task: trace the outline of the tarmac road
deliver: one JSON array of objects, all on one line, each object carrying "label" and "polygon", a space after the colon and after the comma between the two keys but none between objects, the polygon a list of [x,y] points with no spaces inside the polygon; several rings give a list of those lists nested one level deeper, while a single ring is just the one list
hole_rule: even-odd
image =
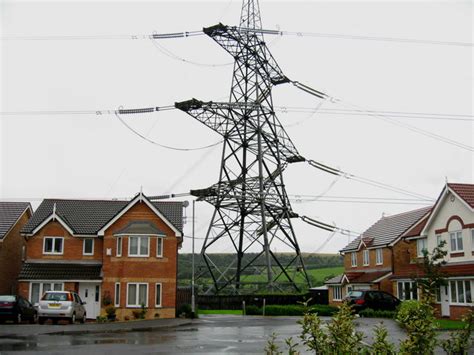
[{"label": "tarmac road", "polygon": [[[205,315],[196,320],[165,320],[103,324],[67,325],[2,325],[0,329],[0,355],[21,353],[54,354],[143,354],[166,353],[170,354],[195,353],[218,354],[227,353],[262,354],[269,337],[275,332],[278,336],[277,343],[285,353],[284,339],[291,337],[297,342],[301,327],[296,323],[301,317],[273,317],[214,315]],[[364,341],[371,342],[372,330],[375,325],[381,323],[379,319],[362,318],[357,320],[357,328],[368,336]],[[382,320],[388,329],[392,341],[397,342],[405,336],[393,320]]]}]

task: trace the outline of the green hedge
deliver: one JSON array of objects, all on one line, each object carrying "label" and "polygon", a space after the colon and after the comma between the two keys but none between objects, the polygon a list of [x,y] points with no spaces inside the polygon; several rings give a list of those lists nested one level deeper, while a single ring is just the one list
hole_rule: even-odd
[{"label": "green hedge", "polygon": [[[265,315],[272,316],[302,316],[304,313],[304,307],[301,305],[267,305],[265,308]],[[337,312],[337,308],[332,306],[324,305],[314,305],[309,308],[311,313],[316,313],[320,316],[330,316]],[[264,310],[260,307],[250,305],[246,307],[246,315],[262,315]]]},{"label": "green hedge", "polygon": [[384,310],[375,310],[368,308],[363,310],[362,309],[359,313],[360,317],[373,318],[386,318],[393,319],[396,317],[397,313],[396,311]]}]

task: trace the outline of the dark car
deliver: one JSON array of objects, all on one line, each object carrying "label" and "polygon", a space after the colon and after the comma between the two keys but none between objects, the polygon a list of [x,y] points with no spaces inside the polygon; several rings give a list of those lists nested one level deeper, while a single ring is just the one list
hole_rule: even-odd
[{"label": "dark car", "polygon": [[0,295],[0,322],[4,322],[6,320],[10,320],[16,323],[20,323],[25,320],[27,320],[31,323],[36,323],[38,318],[37,311],[29,301],[24,298],[20,296],[12,295]]},{"label": "dark car", "polygon": [[344,300],[348,302],[352,305],[353,309],[357,312],[361,310],[369,308],[376,310],[395,310],[398,305],[400,304],[400,300],[394,296],[388,293],[383,291],[371,290],[357,290],[353,291],[350,291]]}]

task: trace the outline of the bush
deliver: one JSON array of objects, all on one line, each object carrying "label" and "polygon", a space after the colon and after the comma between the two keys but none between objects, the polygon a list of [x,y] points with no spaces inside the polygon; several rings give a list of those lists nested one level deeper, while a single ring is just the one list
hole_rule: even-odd
[{"label": "bush", "polygon": [[265,315],[272,316],[301,316],[304,314],[304,310],[303,306],[297,305],[269,305],[265,307]]},{"label": "bush", "polygon": [[400,343],[400,354],[432,354],[437,343],[436,338],[436,323],[434,315],[434,309],[428,302],[411,300],[402,302],[396,317],[396,319],[400,326],[407,331],[407,339],[406,339]]},{"label": "bush", "polygon": [[309,312],[312,313],[316,313],[320,316],[331,316],[335,314],[338,310],[338,308],[333,306],[325,305],[314,305],[309,308]]},{"label": "bush", "polygon": [[246,315],[262,315],[263,313],[262,308],[259,307],[254,305],[249,305],[245,307]]},{"label": "bush", "polygon": [[384,310],[374,310],[372,309],[368,308],[359,312],[360,317],[373,318],[384,318],[393,319],[396,317],[397,313],[396,311]]},{"label": "bush", "polygon": [[[176,314],[176,316],[179,317],[191,318],[192,319],[193,317],[191,304],[183,304],[177,309]],[[194,317],[197,318],[197,315],[198,311],[196,307]]]}]

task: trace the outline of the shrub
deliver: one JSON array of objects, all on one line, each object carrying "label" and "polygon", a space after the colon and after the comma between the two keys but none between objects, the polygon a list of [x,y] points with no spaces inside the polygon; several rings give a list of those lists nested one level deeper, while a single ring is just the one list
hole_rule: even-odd
[{"label": "shrub", "polygon": [[245,307],[246,315],[262,315],[263,313],[262,308],[259,307],[254,305],[249,305]]},{"label": "shrub", "polygon": [[471,334],[474,330],[474,311],[471,309],[462,319],[464,324],[462,330],[457,332],[453,332],[450,338],[442,342],[442,348],[449,354],[467,354],[469,349],[472,344]]},{"label": "shrub", "polygon": [[437,343],[436,338],[436,325],[433,308],[427,301],[403,301],[395,318],[402,328],[406,329],[408,338],[400,343],[400,354],[432,354]]},{"label": "shrub", "polygon": [[384,310],[375,310],[368,308],[359,312],[360,317],[375,318],[384,318],[393,319],[396,317],[397,313],[396,311]]},{"label": "shrub", "polygon": [[265,307],[265,315],[274,316],[299,316],[303,315],[304,311],[304,310],[303,306],[299,305],[269,305]]},{"label": "shrub", "polygon": [[338,310],[338,308],[333,306],[325,305],[314,305],[309,308],[309,312],[314,313],[316,313],[320,316],[331,316],[335,314]]},{"label": "shrub", "polygon": [[[183,304],[177,309],[176,314],[176,316],[179,317],[189,318],[193,318],[192,309],[191,305],[189,304]],[[196,307],[195,311],[194,318],[197,318],[198,316],[198,310]]]}]

